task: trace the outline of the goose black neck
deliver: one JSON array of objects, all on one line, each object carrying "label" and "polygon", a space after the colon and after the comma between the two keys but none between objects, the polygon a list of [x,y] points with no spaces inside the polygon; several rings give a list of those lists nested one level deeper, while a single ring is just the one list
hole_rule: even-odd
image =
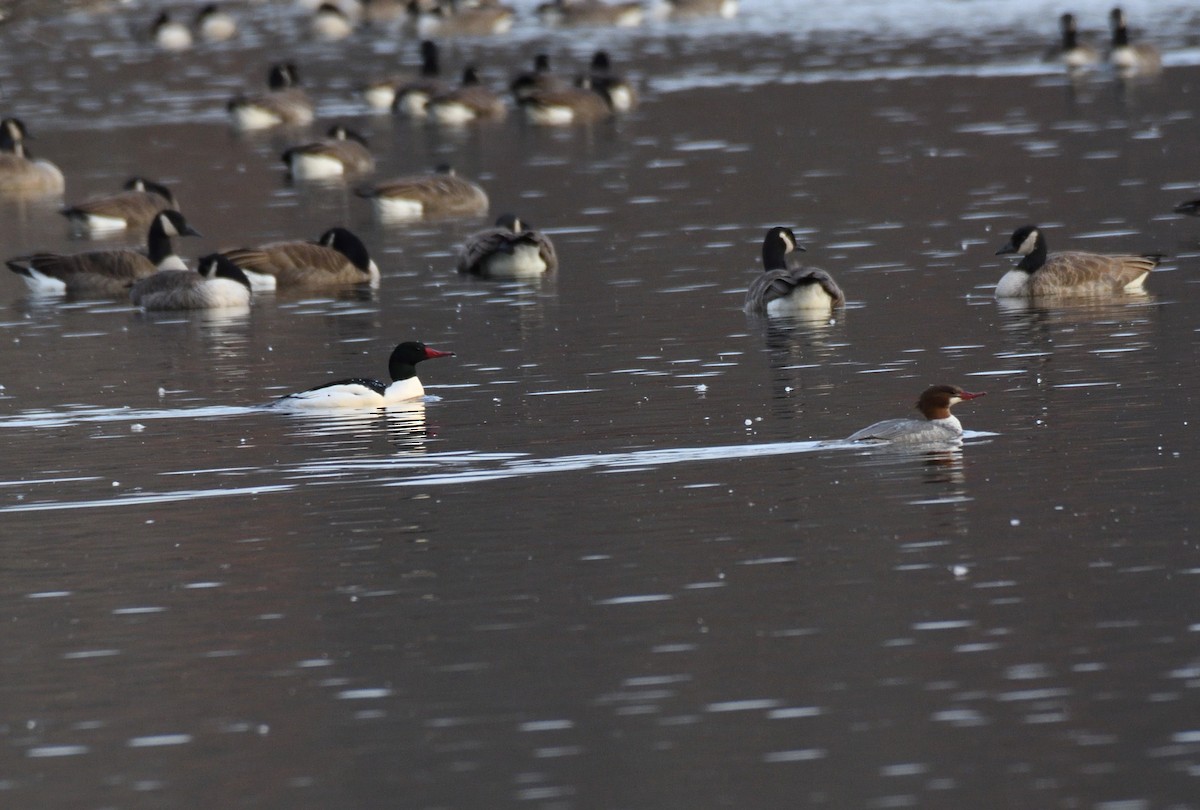
[{"label": "goose black neck", "polygon": [[159,217],[156,217],[149,230],[147,240],[148,256],[156,266],[174,253],[171,238],[164,230]]},{"label": "goose black neck", "polygon": [[1125,47],[1129,46],[1128,32],[1127,28],[1123,23],[1114,28],[1112,44],[1114,48]]},{"label": "goose black neck", "polygon": [[765,240],[762,249],[762,259],[764,270],[767,271],[787,268],[786,257],[787,249],[783,237],[777,237],[771,239]]},{"label": "goose black neck", "polygon": [[1017,267],[1031,274],[1039,269],[1045,264],[1048,254],[1048,249],[1045,240],[1039,236],[1035,243],[1033,250],[1018,263]]}]

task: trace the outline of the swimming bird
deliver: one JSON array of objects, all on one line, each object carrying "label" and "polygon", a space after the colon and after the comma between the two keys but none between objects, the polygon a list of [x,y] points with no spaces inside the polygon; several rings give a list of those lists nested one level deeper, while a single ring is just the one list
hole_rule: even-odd
[{"label": "swimming bird", "polygon": [[1100,54],[1095,48],[1079,42],[1075,16],[1070,13],[1063,13],[1060,18],[1061,44],[1052,49],[1047,56],[1047,61],[1059,61],[1071,71],[1082,71],[1090,69],[1100,62]]},{"label": "swimming bird", "polygon": [[1016,230],[1008,242],[997,251],[996,255],[1016,254],[1022,257],[1020,262],[1002,277],[995,290],[996,298],[1065,297],[1091,296],[1140,291],[1146,277],[1164,257],[1160,254],[1124,255],[1106,255],[1083,252],[1066,252],[1049,254],[1046,239],[1037,225],[1026,225]]},{"label": "swimming bird", "polygon": [[235,36],[237,32],[237,21],[235,17],[222,9],[215,3],[207,3],[198,10],[193,21],[193,26],[200,38],[207,42],[216,42],[228,40]]},{"label": "swimming bird", "polygon": [[507,110],[503,100],[495,93],[481,83],[474,66],[469,66],[464,69],[460,87],[431,97],[426,104],[427,115],[442,125],[460,125],[480,120],[497,120],[505,117]]},{"label": "swimming bird", "polygon": [[935,385],[924,390],[915,406],[924,416],[924,420],[904,418],[880,421],[852,434],[846,441],[865,442],[884,442],[896,444],[956,444],[962,441],[963,431],[962,425],[950,410],[953,405],[984,396],[987,392],[971,393],[952,385]]},{"label": "swimming bird", "polygon": [[457,0],[409,0],[408,15],[405,26],[409,34],[421,37],[487,36],[507,33],[511,28],[516,14],[512,8],[497,2],[482,2],[470,3]]},{"label": "swimming bird", "polygon": [[632,84],[613,71],[609,54],[605,51],[596,51],[592,58],[586,80],[580,82],[580,86],[593,90],[606,99],[614,111],[624,113],[632,109],[637,104],[637,94]]},{"label": "swimming bird", "polygon": [[536,13],[544,24],[562,26],[602,26],[633,27],[640,26],[645,18],[644,10],[640,2],[624,2],[606,3],[601,0],[551,0],[536,7]]},{"label": "swimming bird", "polygon": [[608,96],[587,86],[590,80],[585,76],[580,80],[584,86],[568,86],[556,88],[532,89],[520,100],[520,107],[529,122],[539,126],[565,126],[577,124],[592,124],[613,116],[614,108]]},{"label": "swimming bird", "polygon": [[[440,73],[439,52],[435,42],[425,40],[420,43],[421,66],[416,77],[390,76],[372,80],[362,90],[365,99],[370,107],[377,110],[391,110],[395,107],[397,112],[414,117],[423,117],[425,104],[430,96],[449,90],[449,85],[438,78]],[[408,95],[408,100],[397,105],[398,98],[402,93]]]},{"label": "swimming bird", "polygon": [[162,50],[176,52],[188,50],[193,46],[193,40],[192,33],[185,24],[173,19],[167,11],[162,11],[156,17],[151,28],[151,35],[156,46]]},{"label": "swimming bird", "polygon": [[17,118],[9,117],[0,121],[0,193],[16,196],[46,196],[62,193],[65,187],[65,179],[60,169],[48,160],[34,158],[25,145],[25,141],[31,138],[23,121]]},{"label": "swimming bird", "polygon": [[749,314],[786,315],[808,310],[827,310],[844,303],[844,294],[827,272],[814,268],[789,268],[786,257],[795,251],[803,251],[791,229],[784,227],[773,227],[767,233],[762,244],[762,260],[764,272],[753,281],[747,292],[743,310]]},{"label": "swimming bird", "polygon": [[303,126],[310,124],[314,118],[314,106],[307,94],[299,85],[298,71],[293,63],[280,63],[272,66],[268,76],[269,92],[249,96],[239,95],[229,101],[227,107],[236,127],[243,130],[263,129],[280,125]]},{"label": "swimming bird", "polygon": [[432,217],[476,216],[486,213],[489,203],[487,195],[479,185],[455,174],[453,169],[444,164],[436,169],[435,173],[400,177],[358,191],[359,195],[370,200],[378,217],[386,223]]},{"label": "swimming bird", "polygon": [[731,19],[735,17],[738,11],[739,5],[737,0],[665,0],[666,12],[671,19],[681,20],[715,16],[727,19]]},{"label": "swimming bird", "polygon": [[310,29],[313,35],[318,39],[326,41],[334,41],[346,38],[353,32],[354,24],[342,8],[331,2],[320,3],[310,21]]},{"label": "swimming bird", "polygon": [[316,242],[296,241],[276,242],[253,248],[245,248],[223,251],[223,255],[244,271],[256,290],[290,287],[318,288],[362,284],[377,286],[380,280],[380,272],[361,239],[345,228],[333,227],[324,232]]},{"label": "swimming bird", "polygon": [[338,178],[348,175],[366,174],[374,170],[375,162],[366,141],[360,134],[341,125],[334,125],[329,129],[326,139],[290,148],[282,154],[281,159],[288,167],[289,172],[295,180],[306,180]]},{"label": "swimming bird", "polygon": [[1122,9],[1117,6],[1110,11],[1110,25],[1112,32],[1112,45],[1108,61],[1121,76],[1154,75],[1160,72],[1162,67],[1161,54],[1156,47],[1148,43],[1130,44],[1126,21]]},{"label": "swimming bird", "polygon": [[534,229],[514,214],[504,214],[497,219],[494,227],[470,236],[460,249],[457,265],[458,272],[489,278],[528,278],[554,272],[558,265],[555,248],[548,236]]},{"label": "swimming bird", "polygon": [[509,86],[510,91],[518,104],[528,95],[538,90],[561,89],[569,85],[562,78],[555,76],[551,69],[549,56],[544,53],[540,53],[535,56],[532,70],[522,72],[513,78]]},{"label": "swimming bird", "polygon": [[164,185],[139,177],[133,177],[124,184],[122,191],[92,198],[60,210],[78,232],[101,233],[120,231],[127,229],[143,229],[148,227],[158,213],[167,209],[178,209],[177,201],[173,193]]},{"label": "swimming bird", "polygon": [[335,409],[340,408],[379,408],[424,397],[424,388],[416,373],[416,364],[425,360],[453,356],[453,352],[438,351],[420,342],[408,341],[396,346],[389,359],[389,372],[392,382],[388,384],[370,378],[352,378],[323,384],[304,391],[285,396],[275,401],[274,405],[289,408]]},{"label": "swimming bird", "polygon": [[200,236],[179,211],[165,210],[156,215],[149,227],[146,253],[125,249],[66,254],[41,253],[10,259],[6,263],[10,269],[21,275],[32,292],[39,294],[64,294],[89,297],[109,297],[125,295],[133,282],[162,270],[186,270],[181,258],[174,253],[172,236]]},{"label": "swimming bird", "polygon": [[235,265],[219,254],[214,253],[201,257],[196,272],[185,270],[164,270],[137,280],[130,289],[130,298],[134,304],[148,310],[186,310],[248,307],[251,296],[251,285],[245,274]]}]

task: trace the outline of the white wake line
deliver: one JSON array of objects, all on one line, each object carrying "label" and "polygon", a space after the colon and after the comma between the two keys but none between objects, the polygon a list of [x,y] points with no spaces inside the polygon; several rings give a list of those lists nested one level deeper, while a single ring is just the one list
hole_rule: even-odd
[{"label": "white wake line", "polygon": [[[631,471],[689,462],[747,459],[812,452],[819,450],[856,450],[887,449],[887,445],[870,445],[835,440],[784,442],[761,444],[659,449],[553,457],[541,459],[501,454],[450,453],[439,456],[408,457],[363,461],[352,459],[301,465],[290,470],[314,476],[294,483],[214,489],[193,489],[174,492],[156,492],[86,501],[28,503],[0,508],[0,513],[51,511],[170,503],[205,498],[268,494],[293,491],[303,486],[329,486],[329,476],[364,471],[384,471],[411,466],[460,468],[453,471],[363,482],[357,479],[353,485],[373,484],[383,487],[428,487],[491,481],[555,473],[582,471]],[[931,445],[899,449],[915,455],[934,450],[958,450],[956,445]],[[965,431],[964,439],[988,437],[998,434],[980,431]],[[499,466],[483,467],[477,465],[500,460]]]}]

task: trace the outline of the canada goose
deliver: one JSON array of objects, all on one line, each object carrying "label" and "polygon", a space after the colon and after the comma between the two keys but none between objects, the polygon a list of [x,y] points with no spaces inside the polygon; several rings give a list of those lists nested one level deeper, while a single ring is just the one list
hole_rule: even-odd
[{"label": "canada goose", "polygon": [[354,25],[346,13],[337,4],[327,2],[319,5],[310,21],[310,30],[316,38],[327,41],[334,41],[346,38],[353,32]]},{"label": "canada goose", "polygon": [[731,19],[735,17],[738,11],[738,0],[665,0],[667,14],[670,18],[680,20],[715,16],[727,19]]},{"label": "canada goose", "polygon": [[563,26],[604,26],[633,27],[640,26],[644,20],[644,9],[639,1],[607,3],[600,0],[551,0],[538,6],[536,12],[544,24]]},{"label": "canada goose", "polygon": [[995,290],[996,298],[1065,297],[1091,296],[1141,291],[1145,278],[1164,257],[1160,254],[1126,255],[1106,255],[1082,252],[1048,253],[1047,243],[1039,227],[1035,225],[1026,225],[1016,230],[1008,242],[997,251],[996,255],[1018,254],[1022,260],[1002,277]]},{"label": "canada goose", "polygon": [[[413,94],[410,104],[415,105],[415,112],[401,107],[398,111],[419,117],[424,115],[424,106],[430,96],[451,89],[437,78],[440,72],[438,47],[431,41],[425,40],[420,43],[421,67],[416,79],[391,76],[373,80],[364,87],[363,94],[369,106],[377,110],[391,110],[396,103],[398,96],[402,91]],[[418,105],[417,100],[418,93],[420,97]]]},{"label": "canada goose", "polygon": [[237,21],[231,14],[219,8],[216,3],[208,3],[200,8],[194,19],[193,26],[201,39],[207,42],[216,42],[228,40],[235,36],[237,32]]},{"label": "canada goose", "polygon": [[235,125],[241,130],[256,130],[281,125],[304,126],[310,124],[314,117],[313,103],[299,84],[298,74],[295,65],[288,63],[280,63],[271,67],[268,78],[269,92],[250,96],[240,95],[230,100],[227,106]]},{"label": "canada goose", "polygon": [[561,78],[554,75],[551,69],[549,56],[544,53],[540,53],[535,56],[532,70],[520,73],[514,77],[509,86],[511,93],[518,104],[528,95],[538,90],[559,89],[565,88],[569,84]]},{"label": "canada goose", "polygon": [[595,91],[607,99],[613,110],[624,113],[632,109],[637,104],[637,95],[633,85],[612,71],[610,55],[601,49],[593,55],[586,81],[581,82],[580,85]]},{"label": "canada goose", "polygon": [[1110,26],[1112,30],[1112,46],[1109,56],[1109,61],[1117,72],[1123,76],[1144,75],[1154,75],[1161,71],[1162,65],[1160,52],[1156,47],[1148,43],[1130,44],[1126,22],[1122,9],[1116,6],[1110,13]]},{"label": "canada goose", "polygon": [[77,231],[93,233],[113,232],[128,229],[146,229],[159,212],[166,209],[179,208],[172,192],[167,187],[140,177],[133,177],[126,182],[120,192],[93,198],[60,210]]},{"label": "canada goose", "polygon": [[374,170],[375,163],[365,139],[359,134],[340,125],[335,125],[328,131],[326,139],[290,148],[282,154],[281,159],[287,166],[292,177],[297,180],[327,179],[368,173]]},{"label": "canada goose", "polygon": [[85,252],[76,254],[57,254],[43,253],[10,259],[6,263],[10,269],[21,275],[32,292],[40,294],[64,294],[93,297],[109,297],[125,295],[132,282],[162,270],[186,270],[183,262],[174,252],[171,239],[175,236],[200,236],[177,210],[166,210],[159,213],[150,224],[147,239],[147,254],[127,249]]},{"label": "canada goose", "polygon": [[192,33],[186,25],[171,18],[167,11],[162,11],[156,17],[151,28],[151,34],[155,44],[158,48],[167,51],[178,52],[190,49],[193,44]]},{"label": "canada goose", "polygon": [[1047,55],[1047,61],[1059,62],[1066,66],[1070,71],[1082,71],[1090,69],[1100,62],[1100,53],[1090,45],[1079,43],[1075,17],[1070,13],[1063,13],[1060,18],[1061,43],[1052,49]]},{"label": "canada goose", "polygon": [[515,15],[513,8],[493,2],[472,5],[454,0],[410,0],[408,7],[408,18],[406,26],[410,34],[421,37],[442,36],[485,36],[503,34],[511,29]]},{"label": "canada goose", "polygon": [[20,119],[10,117],[0,121],[0,194],[17,195],[50,195],[62,193],[65,187],[65,180],[61,171],[51,162],[33,157],[25,146],[25,140],[30,137],[24,124]]},{"label": "canada goose", "polygon": [[351,378],[323,384],[300,392],[281,397],[272,404],[276,407],[289,408],[378,408],[424,397],[424,388],[416,373],[416,365],[424,360],[452,356],[453,352],[438,351],[414,340],[396,345],[389,358],[390,384],[367,378]]},{"label": "canada goose", "polygon": [[489,278],[531,278],[556,271],[558,264],[555,248],[549,237],[533,229],[514,214],[504,214],[497,219],[494,227],[470,236],[460,249],[457,265],[458,272]]},{"label": "canada goose", "polygon": [[504,102],[496,93],[482,85],[474,67],[469,66],[464,70],[460,86],[448,92],[433,96],[426,104],[427,115],[439,123],[446,125],[460,125],[479,120],[496,120],[504,118],[507,112]]},{"label": "canada goose", "polygon": [[293,241],[273,243],[254,248],[245,248],[223,251],[223,255],[243,270],[256,290],[290,287],[314,288],[363,284],[377,286],[380,280],[380,271],[361,240],[353,233],[343,227],[334,227],[323,233],[317,242]]},{"label": "canada goose", "polygon": [[407,221],[427,217],[477,216],[486,213],[489,203],[487,195],[480,186],[456,175],[449,166],[442,165],[432,174],[408,176],[386,181],[368,189],[360,190],[359,195],[370,199],[377,216],[385,222]]},{"label": "canada goose", "polygon": [[787,315],[806,310],[826,310],[844,303],[844,295],[830,275],[822,270],[807,267],[789,268],[786,257],[792,252],[805,250],[797,242],[792,230],[785,227],[773,227],[767,233],[762,244],[762,260],[764,272],[753,281],[747,292],[743,310],[749,314]]},{"label": "canada goose", "polygon": [[245,274],[235,265],[216,253],[201,257],[196,271],[180,270],[164,270],[137,280],[130,289],[130,298],[134,304],[148,310],[185,310],[248,307],[251,296],[251,285]]},{"label": "canada goose", "polygon": [[[527,93],[520,104],[527,120],[536,125],[549,126],[559,126],[575,124],[590,124],[611,117],[613,113],[613,108],[608,97],[585,86],[576,87],[569,86],[556,89],[539,89]],[[581,81],[586,85],[590,80],[585,76]]]},{"label": "canada goose", "polygon": [[1200,198],[1198,198],[1181,203],[1172,210],[1176,213],[1184,214],[1192,216],[1200,216]]}]

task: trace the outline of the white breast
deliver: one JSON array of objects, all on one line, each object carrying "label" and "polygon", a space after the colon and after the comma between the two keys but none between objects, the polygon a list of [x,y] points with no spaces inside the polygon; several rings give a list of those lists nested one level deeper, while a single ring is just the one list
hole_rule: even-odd
[{"label": "white breast", "polygon": [[327,155],[298,153],[294,152],[291,157],[290,167],[293,178],[301,181],[342,177],[345,172],[345,167],[342,161]]},{"label": "white breast", "polygon": [[214,278],[206,280],[203,287],[205,299],[209,308],[228,308],[232,307],[243,308],[250,304],[251,291],[241,283],[225,278]]},{"label": "white breast", "polygon": [[385,222],[407,221],[421,218],[423,214],[423,204],[419,201],[406,198],[391,198],[383,196],[372,197],[374,208],[378,217]]},{"label": "white breast", "polygon": [[540,253],[539,249],[533,245],[521,245],[510,254],[501,252],[492,255],[485,261],[485,271],[488,276],[500,278],[526,278],[540,276],[546,272],[547,266]]},{"label": "white breast", "polygon": [[466,105],[453,101],[430,103],[426,109],[438,123],[445,125],[461,125],[473,121],[476,117],[475,111]]},{"label": "white breast", "polygon": [[1022,298],[1030,296],[1030,274],[1022,270],[1012,269],[1003,276],[997,285],[995,291],[995,298]]},{"label": "white breast", "polygon": [[279,115],[262,107],[249,103],[235,105],[231,111],[235,126],[243,130],[253,130],[269,128],[279,125],[282,121]]}]

